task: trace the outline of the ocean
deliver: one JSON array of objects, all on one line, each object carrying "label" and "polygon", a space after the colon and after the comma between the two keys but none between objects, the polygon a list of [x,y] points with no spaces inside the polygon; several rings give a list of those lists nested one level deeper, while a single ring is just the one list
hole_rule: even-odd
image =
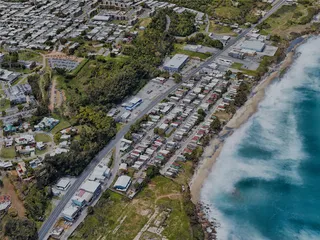
[{"label": "ocean", "polygon": [[295,239],[304,240],[320,240],[320,46],[320,38],[311,38],[297,49],[298,54],[296,59],[285,75],[280,79],[275,80],[267,89],[265,97],[261,102],[256,113],[226,140],[223,149],[201,191],[201,200],[210,206],[209,218],[214,219],[218,225],[217,234],[218,240],[291,240]]}]

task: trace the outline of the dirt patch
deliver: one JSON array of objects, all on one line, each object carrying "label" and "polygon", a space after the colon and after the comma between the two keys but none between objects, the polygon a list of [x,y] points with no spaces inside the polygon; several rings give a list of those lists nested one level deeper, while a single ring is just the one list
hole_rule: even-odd
[{"label": "dirt patch", "polygon": [[151,212],[151,210],[150,209],[147,209],[139,211],[139,214],[143,216],[146,216],[150,214]]},{"label": "dirt patch", "polygon": [[58,108],[61,107],[61,106],[66,99],[66,98],[65,94],[63,90],[57,88],[57,84],[56,79],[53,79],[50,92],[50,101],[49,108],[51,112],[52,110],[53,112],[54,108]]},{"label": "dirt patch", "polygon": [[14,186],[7,177],[4,177],[3,179],[4,187],[0,189],[1,194],[5,194],[10,195],[12,204],[11,205],[12,208],[16,209],[19,217],[24,217],[25,215],[26,210],[25,210],[23,202],[20,200],[15,190]]},{"label": "dirt patch", "polygon": [[181,198],[181,194],[179,193],[174,193],[172,194],[162,195],[156,198],[155,202],[156,202],[161,199],[164,198],[175,199],[179,199]]}]

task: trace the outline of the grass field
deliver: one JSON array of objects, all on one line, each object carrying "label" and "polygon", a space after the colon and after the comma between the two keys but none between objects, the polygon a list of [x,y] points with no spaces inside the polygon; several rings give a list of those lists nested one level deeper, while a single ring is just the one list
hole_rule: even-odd
[{"label": "grass field", "polygon": [[7,147],[9,148],[4,147],[1,149],[0,156],[0,157],[5,158],[15,158],[16,154],[15,149],[14,147]]},{"label": "grass field", "polygon": [[48,135],[44,133],[37,133],[35,136],[36,143],[37,142],[51,142],[52,140],[52,138]]},{"label": "grass field", "polygon": [[269,27],[264,27],[261,33],[266,35],[269,34],[278,35],[282,37],[287,37],[289,36],[291,32],[296,32],[298,33],[305,30],[305,25],[303,24],[298,24],[300,23],[302,19],[308,15],[308,11],[306,7],[301,4],[300,4],[296,6],[284,6],[280,9],[274,14],[265,21],[265,25]]},{"label": "grass field", "polygon": [[209,32],[212,32],[218,34],[222,34],[232,36],[236,36],[237,34],[235,32],[234,33],[230,27],[222,26],[214,23],[214,21],[210,21]]},{"label": "grass field", "polygon": [[173,50],[172,55],[174,55],[178,53],[180,54],[184,54],[187,55],[192,58],[201,58],[199,59],[204,60],[211,56],[211,54],[209,53],[202,53],[196,52],[185,50],[183,48],[184,45],[182,44],[174,44],[174,52]]},{"label": "grass field", "polygon": [[20,51],[19,54],[19,59],[21,60],[30,61],[34,61],[39,63],[43,63],[42,62],[43,59],[41,55],[33,52],[25,51]]},{"label": "grass field", "polygon": [[139,26],[146,27],[150,24],[152,19],[150,18],[143,18],[145,19],[141,19],[140,23],[139,21]]},{"label": "grass field", "polygon": [[182,199],[181,188],[180,184],[161,176],[156,176],[146,188],[145,188],[131,201],[116,193],[112,192],[109,200],[101,198],[94,209],[94,213],[88,216],[85,221],[77,230],[71,239],[90,239],[127,240],[132,240],[138,234],[140,230],[147,222],[150,216],[152,216],[156,208],[161,210],[168,208],[173,210],[166,221],[166,225],[163,234],[169,239],[180,240],[185,240],[192,239],[190,227],[189,219],[183,208]]}]

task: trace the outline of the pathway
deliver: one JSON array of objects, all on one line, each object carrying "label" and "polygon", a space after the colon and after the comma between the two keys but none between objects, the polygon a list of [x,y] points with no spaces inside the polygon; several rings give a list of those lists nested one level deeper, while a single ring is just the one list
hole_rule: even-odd
[{"label": "pathway", "polygon": [[171,21],[170,17],[167,15],[166,16],[166,27],[165,32],[167,32],[168,31],[170,27]]}]

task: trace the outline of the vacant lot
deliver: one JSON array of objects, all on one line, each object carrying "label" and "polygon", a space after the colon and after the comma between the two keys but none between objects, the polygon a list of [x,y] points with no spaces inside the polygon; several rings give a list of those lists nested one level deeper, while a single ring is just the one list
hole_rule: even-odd
[{"label": "vacant lot", "polygon": [[43,133],[37,133],[35,136],[36,143],[37,142],[51,142],[52,140],[51,136],[47,134]]},{"label": "vacant lot", "polygon": [[6,194],[10,195],[12,203],[11,207],[15,209],[16,210],[19,217],[24,217],[25,215],[25,210],[23,202],[21,201],[16,193],[14,186],[11,184],[10,180],[6,177],[4,177],[3,180],[3,184],[4,184],[3,188],[0,188],[0,194]]},{"label": "vacant lot", "polygon": [[264,22],[261,33],[266,34],[278,35],[282,37],[289,37],[290,33],[294,32],[298,33],[305,30],[309,24],[306,25],[305,20],[311,12],[313,8],[311,7],[306,7],[300,4],[296,6],[284,6],[275,13]]},{"label": "vacant lot", "polygon": [[211,56],[211,53],[204,53],[196,52],[185,50],[183,48],[184,45],[182,44],[175,44],[174,46],[174,50],[172,54],[173,55],[178,54],[176,53],[188,55],[189,57],[194,58],[201,58],[199,59],[204,60]]},{"label": "vacant lot", "polygon": [[131,201],[124,197],[116,193],[110,192],[110,198],[106,199],[102,197],[94,209],[94,213],[86,218],[85,222],[80,226],[71,239],[84,239],[127,240],[132,240],[136,236],[154,213],[156,208],[161,210],[169,208],[173,210],[167,219],[163,235],[172,240],[185,240],[192,239],[192,235],[188,216],[186,214],[182,200],[181,185],[173,181],[158,175],[152,180],[150,184]]},{"label": "vacant lot", "polygon": [[1,149],[0,156],[0,157],[5,158],[10,158],[10,159],[15,157],[16,155],[15,148],[13,147],[7,147],[9,148],[4,147]]}]

